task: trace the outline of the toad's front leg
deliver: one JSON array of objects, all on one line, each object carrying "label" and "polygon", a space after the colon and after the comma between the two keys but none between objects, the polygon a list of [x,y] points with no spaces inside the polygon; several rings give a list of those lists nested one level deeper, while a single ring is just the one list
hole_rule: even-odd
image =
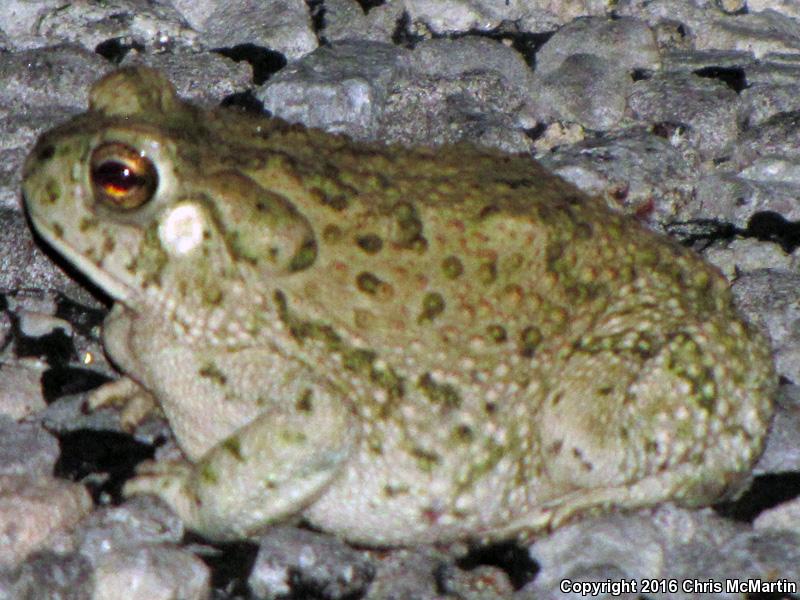
[{"label": "toad's front leg", "polygon": [[212,539],[237,539],[253,536],[266,526],[298,513],[315,500],[341,470],[358,438],[357,426],[346,402],[328,387],[311,385],[303,402],[288,406],[276,405],[217,444],[195,464],[185,461],[146,462],[123,490],[126,495],[153,493],[167,502],[190,528]]}]

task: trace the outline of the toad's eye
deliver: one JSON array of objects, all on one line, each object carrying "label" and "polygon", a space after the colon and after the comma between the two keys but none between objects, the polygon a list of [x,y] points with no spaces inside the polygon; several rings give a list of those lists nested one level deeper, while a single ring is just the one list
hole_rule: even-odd
[{"label": "toad's eye", "polygon": [[90,174],[95,200],[110,207],[126,210],[138,208],[148,202],[154,196],[158,183],[158,177],[156,169],[152,162],[131,146],[116,142],[99,145],[92,153],[90,165]]}]

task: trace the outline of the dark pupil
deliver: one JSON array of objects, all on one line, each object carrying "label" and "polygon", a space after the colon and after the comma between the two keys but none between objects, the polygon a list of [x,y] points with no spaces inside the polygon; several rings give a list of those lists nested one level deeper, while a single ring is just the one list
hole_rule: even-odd
[{"label": "dark pupil", "polygon": [[132,171],[130,167],[120,162],[112,161],[106,161],[93,170],[92,175],[95,182],[102,187],[111,187],[126,191],[144,185],[144,179]]}]

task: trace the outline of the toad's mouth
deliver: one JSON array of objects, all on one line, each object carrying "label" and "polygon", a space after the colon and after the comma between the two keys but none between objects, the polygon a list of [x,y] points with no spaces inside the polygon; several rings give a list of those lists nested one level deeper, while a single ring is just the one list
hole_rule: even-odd
[{"label": "toad's mouth", "polygon": [[92,261],[87,256],[64,239],[63,235],[56,232],[56,224],[47,225],[43,220],[31,207],[25,199],[25,205],[28,210],[28,215],[33,228],[46,244],[55,250],[103,291],[117,301],[130,305],[138,305],[138,292],[131,286],[102,268],[100,261]]}]

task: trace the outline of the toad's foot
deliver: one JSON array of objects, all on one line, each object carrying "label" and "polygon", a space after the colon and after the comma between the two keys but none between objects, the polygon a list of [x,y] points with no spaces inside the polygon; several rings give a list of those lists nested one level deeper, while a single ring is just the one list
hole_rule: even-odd
[{"label": "toad's foot", "polygon": [[123,495],[128,496],[143,494],[152,494],[158,496],[168,504],[185,521],[189,519],[195,510],[196,497],[191,493],[189,483],[194,467],[188,460],[169,460],[159,461],[149,460],[140,464],[137,468],[135,478],[127,482],[123,489]]},{"label": "toad's foot", "polygon": [[123,377],[117,380],[109,382],[92,391],[86,403],[87,410],[91,412],[107,406],[121,407],[120,424],[123,430],[129,432],[134,430],[146,417],[152,413],[160,415],[160,410],[154,397],[142,386],[128,377]]},{"label": "toad's foot", "polygon": [[147,462],[139,469],[137,477],[125,485],[125,495],[152,493],[160,497],[171,506],[189,528],[213,539],[239,539],[258,535],[265,526],[302,512],[337,475],[349,456],[355,440],[349,413],[341,402],[325,402],[321,399],[313,412],[284,412],[278,408],[263,414],[213,447],[196,463],[181,461]]}]

